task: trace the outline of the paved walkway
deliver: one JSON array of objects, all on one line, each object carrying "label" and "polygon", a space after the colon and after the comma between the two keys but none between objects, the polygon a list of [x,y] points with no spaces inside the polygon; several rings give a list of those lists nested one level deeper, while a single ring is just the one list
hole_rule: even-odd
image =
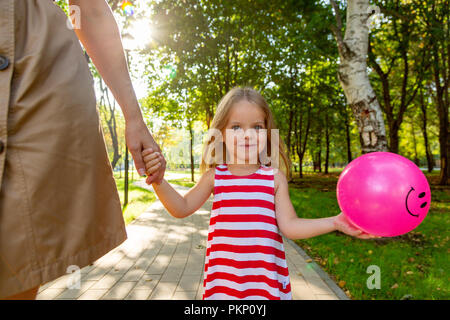
[{"label": "paved walkway", "polygon": [[[78,274],[80,281],[74,287],[73,280],[77,278],[77,273],[65,275],[41,287],[37,299],[41,300],[54,299],[87,299],[91,300],[104,299],[201,299],[204,262],[210,211],[212,204],[212,196],[196,213],[185,219],[178,219],[171,217],[157,199],[143,214],[127,226],[128,239],[120,246],[116,248],[90,266],[84,267]],[[286,253],[294,299],[348,299],[338,286],[292,241],[284,239]],[[173,185],[182,195],[190,188]]]}]

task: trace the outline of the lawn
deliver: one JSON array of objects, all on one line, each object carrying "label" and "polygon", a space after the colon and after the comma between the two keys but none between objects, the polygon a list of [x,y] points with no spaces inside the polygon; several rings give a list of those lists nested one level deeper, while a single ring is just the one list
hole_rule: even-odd
[{"label": "lawn", "polygon": [[[148,208],[152,202],[156,200],[156,195],[152,192],[143,188],[133,185],[133,181],[130,173],[129,177],[128,198],[128,204],[125,208],[123,213],[124,219],[126,224],[128,224],[136,218]],[[114,175],[120,198],[122,206],[124,202],[124,173],[119,179],[119,173],[115,172]],[[137,175],[134,176],[137,177]]]},{"label": "lawn", "polygon": [[[448,257],[450,252],[449,245],[450,192],[448,188],[444,188],[432,185],[437,177],[435,173],[426,176],[431,183],[432,198],[430,211],[422,223],[414,230],[403,236],[370,240],[361,240],[336,232],[308,239],[296,241],[335,281],[351,299],[449,299],[450,267]],[[296,178],[290,185],[290,197],[299,217],[308,218],[320,218],[340,213],[336,198],[336,187],[339,171],[328,175],[308,174],[302,179]],[[373,271],[368,272],[367,268],[372,265],[379,267],[381,278],[380,289],[369,289],[366,283]]]}]

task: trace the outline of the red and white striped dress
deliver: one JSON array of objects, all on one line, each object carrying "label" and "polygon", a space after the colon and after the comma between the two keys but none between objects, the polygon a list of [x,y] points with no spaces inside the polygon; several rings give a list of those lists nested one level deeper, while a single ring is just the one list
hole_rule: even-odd
[{"label": "red and white striped dress", "polygon": [[263,165],[254,173],[246,176],[238,176],[231,174],[226,164],[222,164],[215,167],[214,198],[211,214],[205,262],[204,283],[204,299],[292,299],[288,268],[286,262],[283,241],[276,222],[274,196],[274,168]]}]

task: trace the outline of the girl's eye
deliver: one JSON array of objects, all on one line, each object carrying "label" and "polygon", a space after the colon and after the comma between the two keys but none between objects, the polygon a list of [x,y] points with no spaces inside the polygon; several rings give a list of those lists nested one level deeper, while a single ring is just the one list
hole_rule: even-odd
[{"label": "girl's eye", "polygon": [[240,126],[238,125],[233,125],[231,128],[236,131],[236,130],[240,129]]},{"label": "girl's eye", "polygon": [[260,125],[256,125],[255,128],[257,130],[263,129],[264,128]]}]

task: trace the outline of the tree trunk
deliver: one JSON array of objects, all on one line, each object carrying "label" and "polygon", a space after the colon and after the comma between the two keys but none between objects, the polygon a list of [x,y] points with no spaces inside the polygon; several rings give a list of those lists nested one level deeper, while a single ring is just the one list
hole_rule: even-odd
[{"label": "tree trunk", "polygon": [[321,163],[321,151],[322,151],[320,147],[318,154],[318,157],[317,162],[318,172],[320,173],[322,172]]},{"label": "tree trunk", "polygon": [[294,145],[297,155],[299,159],[298,161],[299,169],[299,178],[303,178],[302,166],[303,154],[301,151],[301,147],[302,121],[302,117],[300,112],[300,121],[298,121],[297,116],[296,114],[295,117],[294,123],[295,141],[295,145]]},{"label": "tree trunk", "polygon": [[[306,149],[307,142],[310,129],[311,119],[310,112],[311,114],[311,105],[309,104],[307,115],[306,129],[303,130],[303,114],[300,109],[299,116],[295,115],[294,127],[295,135],[295,144],[296,152],[299,158],[299,170],[300,178],[303,178],[302,163]],[[304,140],[302,137],[303,131],[305,131]]]},{"label": "tree trunk", "polygon": [[336,39],[340,58],[340,63],[338,73],[338,78],[356,120],[359,129],[362,153],[378,151],[387,151],[387,147],[386,134],[382,112],[374,91],[369,81],[367,70],[368,36],[368,30],[367,21],[372,13],[368,13],[369,4],[369,0],[348,0],[347,11],[346,28],[344,38],[342,38],[342,23],[339,10],[334,0],[330,0],[336,15],[337,26],[331,26]]},{"label": "tree trunk", "polygon": [[194,162],[193,147],[194,133],[192,127],[192,122],[189,122],[188,128],[190,135],[190,154],[191,180],[193,182],[195,182],[194,175]]},{"label": "tree trunk", "polygon": [[206,107],[206,120],[207,128],[209,131],[211,123],[211,122],[213,118],[213,115],[212,106],[210,105]]},{"label": "tree trunk", "polygon": [[450,152],[450,145],[448,141],[449,134],[448,129],[449,131],[449,127],[448,120],[449,122],[448,112],[448,108],[444,105],[443,101],[438,101],[439,123],[439,131],[440,153],[440,165],[441,167],[439,181],[439,185],[449,185],[449,175],[450,177],[449,168],[450,170],[449,158],[448,156]]},{"label": "tree trunk", "polygon": [[105,111],[104,119],[107,124],[111,139],[112,143],[113,151],[113,158],[111,162],[112,169],[114,169],[116,165],[121,157],[119,150],[119,146],[117,128],[115,114],[116,107],[115,100],[111,103],[108,93],[108,89],[103,83],[103,81],[100,77],[100,88],[102,95],[100,99],[100,102],[105,108],[108,104],[109,114],[108,118]]},{"label": "tree trunk", "polygon": [[316,172],[316,169],[319,173],[322,172],[321,167],[321,150],[322,152],[321,145],[321,134],[320,130],[316,137],[316,146],[318,149],[318,150],[315,154],[315,159],[313,159],[313,171]]},{"label": "tree trunk", "polygon": [[444,95],[448,88],[448,78],[444,80],[444,84],[441,84],[441,78],[440,74],[446,72],[441,70],[440,71],[439,62],[438,49],[436,44],[433,44],[433,67],[436,90],[436,94],[435,98],[439,116],[439,134],[441,167],[439,181],[439,185],[448,185],[450,173],[449,155],[450,151],[449,152],[450,145],[448,141],[449,133],[449,115],[448,104],[444,99]]},{"label": "tree trunk", "polygon": [[417,145],[415,133],[414,126],[414,119],[412,119],[411,126],[411,133],[413,138],[414,154],[414,162],[418,167],[420,163],[419,162],[417,150]]},{"label": "tree trunk", "polygon": [[325,164],[325,174],[328,174],[329,161],[330,137],[328,118],[328,113],[326,113],[325,118],[325,125],[326,129],[325,133],[326,137],[326,147]]},{"label": "tree trunk", "polygon": [[399,149],[399,135],[398,137],[399,126],[398,128],[395,124],[390,128],[389,133],[389,145],[388,150],[393,153],[398,153]]},{"label": "tree trunk", "polygon": [[[290,158],[291,154],[290,149],[291,151],[291,139],[292,125],[294,116],[294,112],[292,107],[290,107],[288,122],[288,130],[286,139],[286,143],[287,157]],[[290,170],[291,176],[286,178],[289,180],[287,181],[290,181],[292,177],[292,173]]]},{"label": "tree trunk", "polygon": [[[439,117],[440,168],[439,185],[449,185],[450,168],[449,157],[450,151],[449,134],[449,96],[450,74],[449,70],[450,66],[450,34],[448,10],[449,6],[447,1],[442,2],[442,8],[436,7],[436,3],[432,2],[430,6],[427,6],[427,10],[422,12],[426,27],[426,38],[430,40],[428,49],[431,53],[430,57],[432,69],[434,85],[433,92],[435,92],[434,97]],[[437,29],[443,32],[436,32]]]},{"label": "tree trunk", "polygon": [[347,160],[349,164],[353,159],[352,158],[351,145],[350,126],[347,110],[345,110],[345,117],[346,135],[347,154]]},{"label": "tree trunk", "polygon": [[420,105],[422,113],[422,127],[421,125],[422,132],[424,139],[425,148],[427,161],[428,171],[430,174],[433,170],[434,164],[434,160],[431,151],[430,145],[428,140],[427,127],[427,107],[424,100],[423,94],[423,90],[421,90],[420,93]]},{"label": "tree trunk", "polygon": [[303,172],[302,167],[303,155],[302,155],[300,150],[298,146],[296,146],[296,148],[297,154],[299,158],[298,162],[299,168],[299,178],[303,178]]}]

